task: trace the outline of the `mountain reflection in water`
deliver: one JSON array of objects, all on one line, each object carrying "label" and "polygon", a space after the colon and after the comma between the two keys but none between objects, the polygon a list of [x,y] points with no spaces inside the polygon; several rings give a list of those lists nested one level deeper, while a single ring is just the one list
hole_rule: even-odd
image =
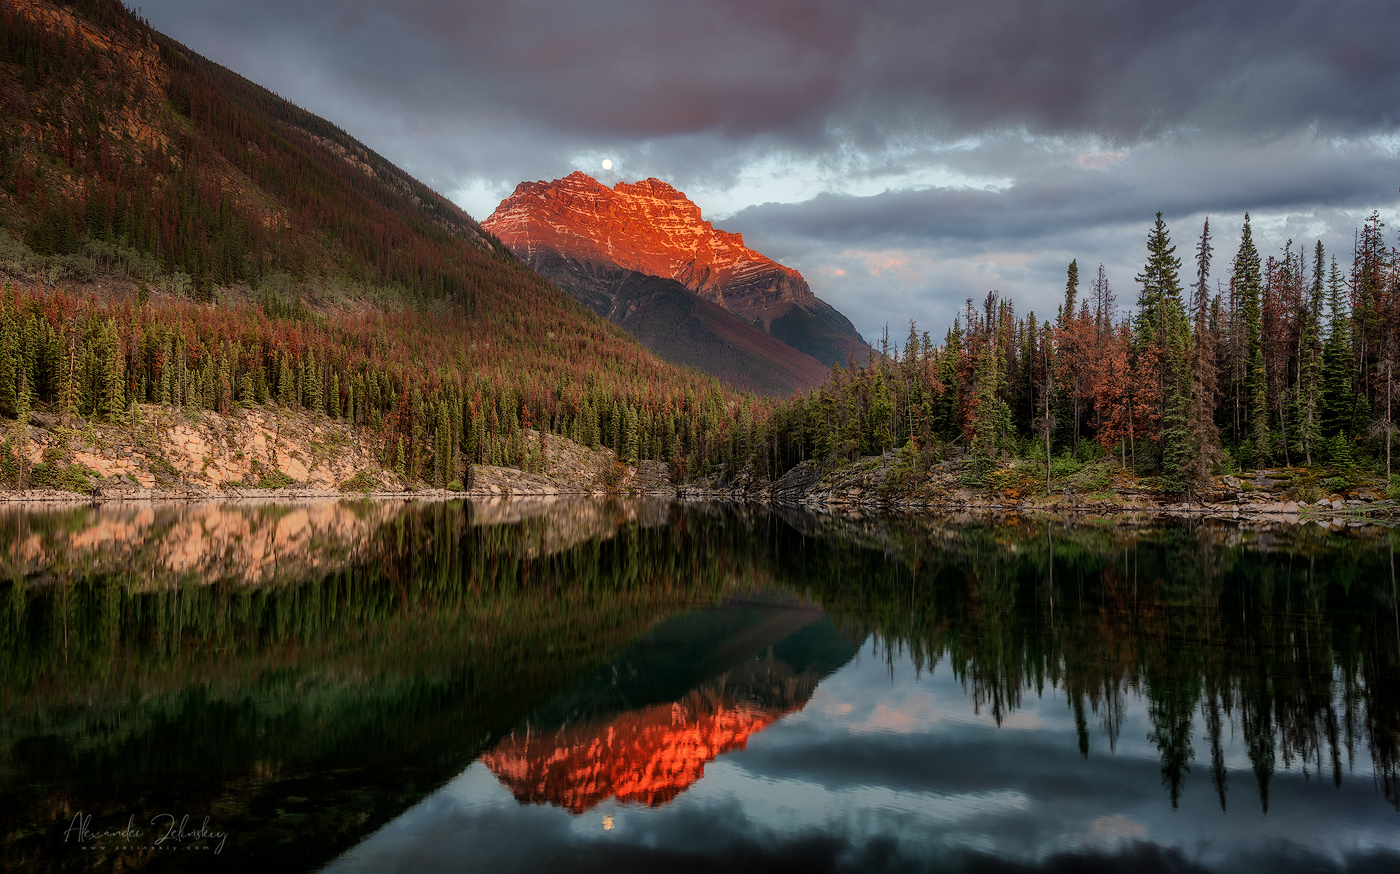
[{"label": "mountain reflection in water", "polygon": [[[807,704],[819,681],[855,654],[855,643],[829,645],[835,634],[819,609],[744,602],[699,615],[674,620],[648,633],[642,644],[605,666],[506,736],[480,759],[521,803],[551,804],[581,815],[608,798],[656,807],[669,802],[703,776],[706,764],[729,751],[744,748],[750,736]],[[722,666],[722,671],[672,700],[650,701],[688,683],[697,669],[705,673]],[[609,716],[612,705],[628,708]]]},{"label": "mountain reflection in water", "polygon": [[468,857],[484,870],[823,867],[836,870],[1154,866],[1186,870],[1400,868],[1400,604],[1392,561],[1397,532],[1380,526],[1279,528],[1147,520],[1132,524],[1005,517],[851,518],[762,509],[611,501],[356,502],[163,505],[0,510],[5,578],[0,610],[0,859],[12,871],[182,870],[185,857],[136,848],[74,849],[60,838],[77,812],[108,829],[165,811],[209,818],[230,837],[223,854],[200,867],[454,871]]}]

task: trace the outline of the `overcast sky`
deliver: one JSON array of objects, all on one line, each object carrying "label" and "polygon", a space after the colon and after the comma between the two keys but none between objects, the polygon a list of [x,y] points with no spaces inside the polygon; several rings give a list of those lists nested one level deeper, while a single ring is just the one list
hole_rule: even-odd
[{"label": "overcast sky", "polygon": [[1251,211],[1261,251],[1320,238],[1347,263],[1354,229],[1375,209],[1386,222],[1400,222],[1400,4],[1393,0],[1145,2],[1114,0],[940,3],[927,0],[526,0],[397,0],[140,0],[141,13],[158,29],[340,126],[482,219],[522,180],[553,180],[579,168],[607,184],[656,176],[684,190],[719,228],[743,232],[749,245],[802,271],[815,291],[874,339],[886,323],[901,338],[910,318],[939,335],[966,298],[997,289],[1015,298],[1020,312],[1054,313],[1071,257],[1088,278],[1102,261],[1121,303],[1132,304],[1148,227],[1161,209],[1184,261],[1189,259],[1207,214],[1216,233],[1215,277],[1225,280],[1244,211]]}]

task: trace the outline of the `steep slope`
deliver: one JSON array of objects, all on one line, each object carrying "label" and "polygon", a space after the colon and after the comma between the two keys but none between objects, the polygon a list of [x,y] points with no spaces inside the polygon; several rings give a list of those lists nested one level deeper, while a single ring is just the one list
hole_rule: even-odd
[{"label": "steep slope", "polygon": [[[482,283],[511,277],[499,247],[470,216],[330,123],[299,108],[147,27],[115,0],[83,0],[69,4],[30,0],[8,0],[0,12],[0,108],[7,133],[0,148],[0,216],[40,256],[86,255],[109,266],[185,273],[196,290],[255,281],[275,269],[300,277],[322,272],[361,282],[396,285],[418,294],[467,294]],[[114,251],[91,253],[85,242],[104,243]]]},{"label": "steep slope", "polygon": [[[335,126],[156,32],[117,0],[5,0],[0,12],[0,280],[15,287],[0,295],[0,417],[24,419],[41,411],[67,427],[87,418],[124,423],[142,403],[217,411],[271,404],[296,407],[352,423],[383,462],[411,482],[464,480],[469,463],[540,467],[542,448],[530,449],[521,429],[531,427],[614,449],[624,460],[663,459],[681,472],[727,442],[733,428],[765,418],[761,402],[669,364],[532,272],[471,217]],[[0,481],[23,488],[34,481],[23,456],[32,441],[17,432],[14,456],[0,451]]]},{"label": "steep slope", "polygon": [[677,281],[597,262],[572,259],[548,250],[533,257],[531,266],[600,316],[618,325],[668,361],[698,368],[734,386],[772,396],[784,396],[822,384],[828,371],[818,360],[757,329],[718,304],[702,298]]},{"label": "steep slope", "polygon": [[746,322],[827,365],[844,362],[852,355],[864,360],[865,344],[847,318],[816,297],[800,274],[745,246],[741,235],[718,230],[701,218],[700,209],[672,186],[653,178],[608,188],[580,171],[553,182],[522,182],[482,225],[531,265],[548,266],[548,256],[559,256],[588,265],[611,266],[678,281],[702,298],[724,307]]}]

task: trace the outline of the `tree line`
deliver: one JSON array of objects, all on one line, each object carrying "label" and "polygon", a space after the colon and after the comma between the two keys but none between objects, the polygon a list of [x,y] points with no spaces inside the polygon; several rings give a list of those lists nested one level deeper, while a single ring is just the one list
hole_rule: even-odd
[{"label": "tree line", "polygon": [[779,404],[766,419],[750,466],[764,475],[778,475],[807,458],[844,460],[904,447],[926,458],[958,445],[970,452],[976,472],[986,473],[1008,454],[1047,460],[1066,453],[1080,459],[1109,456],[1140,475],[1159,476],[1169,491],[1184,493],[1230,465],[1243,469],[1279,464],[1347,466],[1367,458],[1390,467],[1395,358],[1400,346],[1400,256],[1385,244],[1381,219],[1374,212],[1358,231],[1347,269],[1318,241],[1309,246],[1287,242],[1275,254],[1261,256],[1246,213],[1237,250],[1223,278],[1217,274],[1210,219],[1202,226],[1190,265],[1184,265],[1160,212],[1148,233],[1135,307],[1124,312],[1101,264],[1092,280],[1084,283],[1076,260],[1068,264],[1063,302],[1053,318],[1018,317],[1013,301],[991,291],[978,306],[971,299],[939,344],[912,324],[902,348],[884,339],[867,365],[835,369],[823,387]]},{"label": "tree line", "polygon": [[971,299],[939,344],[912,323],[902,347],[883,339],[866,364],[834,368],[824,386],[777,403],[728,390],[712,379],[666,365],[602,320],[583,318],[542,283],[521,279],[496,290],[505,306],[487,314],[447,301],[386,311],[314,313],[299,300],[292,280],[213,307],[183,298],[100,300],[38,285],[7,288],[0,300],[0,417],[23,418],[36,408],[56,412],[63,421],[128,421],[144,403],[215,411],[268,403],[323,412],[376,434],[384,464],[411,480],[442,484],[464,480],[471,463],[542,469],[549,443],[525,440],[523,428],[613,449],[621,461],[665,460],[677,481],[712,473],[725,480],[774,478],[810,458],[833,463],[900,449],[921,464],[963,449],[971,455],[974,476],[988,474],[1007,457],[1109,459],[1141,476],[1158,476],[1167,492],[1186,493],[1222,470],[1280,464],[1346,467],[1368,459],[1389,469],[1394,357],[1400,340],[1400,257],[1384,243],[1382,222],[1375,213],[1360,227],[1347,269],[1318,242],[1261,257],[1247,216],[1227,276],[1214,280],[1210,221],[1202,227],[1188,277],[1160,213],[1149,232],[1135,308],[1124,313],[1102,267],[1084,284],[1076,260],[1067,269],[1063,302],[1053,318],[1017,317],[1014,302],[992,291],[978,306]]}]

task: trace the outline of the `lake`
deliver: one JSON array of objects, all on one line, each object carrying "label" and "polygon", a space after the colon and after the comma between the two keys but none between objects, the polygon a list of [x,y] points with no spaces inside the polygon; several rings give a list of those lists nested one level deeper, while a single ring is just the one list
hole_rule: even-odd
[{"label": "lake", "polygon": [[0,584],[0,821],[6,870],[529,871],[761,871],[1400,871],[1400,613],[1394,555],[1397,532],[1375,524],[1256,526],[1174,520],[1037,519],[1019,516],[849,517],[756,507],[616,501],[167,504],[0,509],[6,583]]}]

